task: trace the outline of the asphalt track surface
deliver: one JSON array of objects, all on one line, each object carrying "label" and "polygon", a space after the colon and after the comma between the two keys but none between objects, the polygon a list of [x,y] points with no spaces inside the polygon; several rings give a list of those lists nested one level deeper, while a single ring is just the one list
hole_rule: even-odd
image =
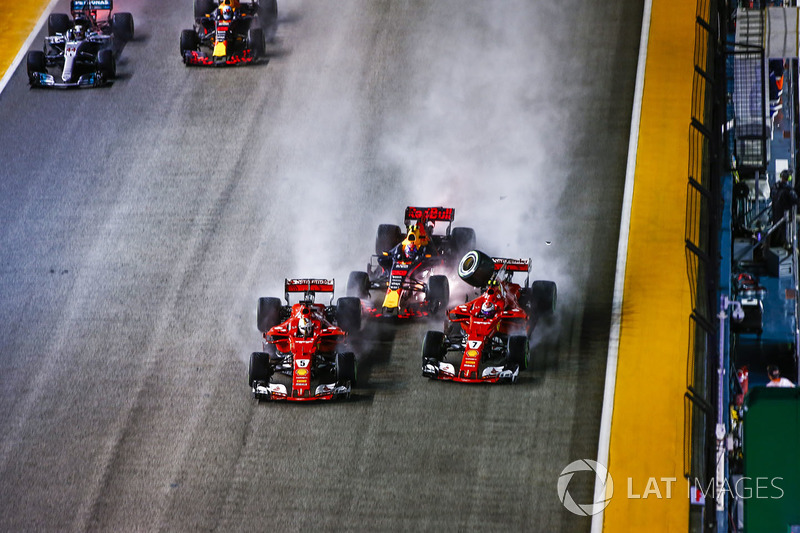
[{"label": "asphalt track surface", "polygon": [[[619,221],[642,8],[632,1],[469,1],[297,0],[280,2],[281,17],[269,62],[248,69],[186,69],[178,59],[178,34],[191,20],[191,1],[134,2],[116,8],[134,12],[137,36],[118,57],[119,78],[111,88],[81,91],[29,90],[22,66],[0,97],[0,356],[0,530],[164,530],[466,530],[589,531],[590,521],[567,513],[555,493],[558,474],[571,461],[596,455]],[[534,277],[559,282],[559,311],[555,322],[534,335],[535,368],[513,386],[481,387],[428,381],[420,376],[419,352],[424,332],[442,323],[371,324],[356,342],[362,386],[351,402],[319,405],[257,404],[246,387],[247,355],[260,346],[254,310],[257,296],[280,295],[284,277],[335,276],[342,290],[348,270],[364,268],[379,223],[399,223],[406,204],[453,205],[458,225],[475,227],[480,248],[495,255],[534,258]],[[590,502],[594,478],[576,475],[569,489],[576,501]]]}]

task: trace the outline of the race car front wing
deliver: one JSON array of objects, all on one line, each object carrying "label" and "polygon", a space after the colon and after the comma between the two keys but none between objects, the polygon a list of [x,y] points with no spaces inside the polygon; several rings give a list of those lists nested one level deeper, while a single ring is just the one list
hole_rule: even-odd
[{"label": "race car front wing", "polygon": [[477,372],[466,375],[464,373],[457,371],[453,364],[439,361],[432,359],[424,361],[422,370],[423,376],[431,379],[435,379],[468,383],[496,383],[500,382],[509,383],[516,383],[519,373],[519,367],[517,366],[510,368],[506,365],[500,366],[486,366],[479,375]]},{"label": "race car front wing", "polygon": [[286,385],[270,383],[257,382],[253,384],[252,391],[255,399],[259,400],[286,401],[299,401],[330,400],[344,398],[349,398],[351,391],[351,386],[349,383],[345,385],[337,385],[336,383],[324,384],[317,386],[313,394],[305,396],[297,396],[290,393]]}]

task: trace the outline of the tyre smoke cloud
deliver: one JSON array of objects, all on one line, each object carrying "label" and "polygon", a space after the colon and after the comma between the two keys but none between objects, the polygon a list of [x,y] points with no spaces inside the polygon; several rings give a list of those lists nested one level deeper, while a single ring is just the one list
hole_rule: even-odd
[{"label": "tyre smoke cloud", "polygon": [[[535,7],[524,1],[500,14],[486,9],[487,3],[465,2],[461,11],[432,14],[417,31],[414,64],[424,64],[426,73],[413,79],[413,105],[394,116],[384,138],[383,153],[390,163],[400,168],[407,202],[431,205],[445,205],[457,208],[455,225],[469,225],[476,229],[478,247],[490,254],[508,257],[533,258],[532,278],[554,279],[562,290],[568,281],[561,277],[555,223],[561,215],[556,208],[566,183],[565,129],[559,122],[561,113],[551,105],[558,88],[551,75],[556,68],[547,62],[549,41],[542,37],[541,47],[530,48],[530,35],[547,34],[544,28],[531,28],[531,21],[536,21]],[[449,35],[447,50],[441,50],[441,31]],[[519,15],[508,19],[508,13]]]},{"label": "tyre smoke cloud", "polygon": [[[283,277],[335,277],[337,285],[336,297],[344,296],[348,272],[363,269],[373,251],[376,228],[381,223],[401,224],[406,205],[442,205],[456,208],[455,225],[475,228],[479,248],[492,255],[533,259],[531,279],[552,279],[558,283],[562,304],[568,282],[559,260],[557,203],[565,188],[566,158],[561,112],[551,106],[558,89],[551,76],[554,66],[547,64],[549,40],[545,28],[530,27],[537,19],[536,6],[514,0],[515,7],[497,12],[486,9],[486,2],[459,2],[460,11],[433,1],[419,17],[419,25],[402,29],[407,34],[403,60],[369,70],[372,54],[401,55],[396,51],[364,48],[366,35],[373,33],[376,22],[342,15],[345,20],[361,20],[356,26],[322,39],[305,41],[286,58],[293,63],[299,53],[316,59],[318,70],[286,70],[287,99],[296,100],[291,116],[280,116],[275,119],[276,167],[283,178],[273,194],[283,202],[273,207],[275,220],[292,220],[286,230],[285,272],[277,272],[260,294],[283,296]],[[325,5],[297,1],[284,3],[284,11],[311,25],[311,18],[324,17]],[[332,67],[326,59],[342,48],[348,50],[347,60]],[[541,46],[531,47],[531,36],[541,32]],[[354,9],[355,3],[337,3],[337,10]],[[450,288],[456,290],[461,281],[453,276]]]}]

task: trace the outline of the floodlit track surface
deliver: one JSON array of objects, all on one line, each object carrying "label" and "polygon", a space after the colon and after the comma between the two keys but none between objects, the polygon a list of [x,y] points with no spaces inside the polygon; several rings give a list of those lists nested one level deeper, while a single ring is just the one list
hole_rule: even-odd
[{"label": "floodlit track surface", "polygon": [[[608,2],[301,0],[280,2],[281,18],[269,63],[246,69],[186,69],[178,57],[178,33],[191,22],[191,1],[118,1],[117,8],[134,12],[137,35],[117,59],[120,78],[111,88],[71,92],[30,91],[20,68],[0,98],[0,258],[0,530],[309,530],[386,529],[495,530],[498,524],[535,531],[589,531],[589,521],[564,511],[555,491],[558,474],[571,461],[596,455],[621,200],[642,7],[623,0]],[[558,281],[560,307],[556,321],[533,336],[536,367],[513,386],[484,387],[432,382],[421,377],[419,352],[424,332],[442,323],[371,324],[356,343],[363,385],[352,402],[315,405],[256,404],[246,388],[246,357],[261,345],[254,321],[257,296],[281,296],[283,277],[335,276],[342,296],[348,270],[363,269],[379,223],[399,223],[408,204],[454,206],[457,224],[476,228],[480,248],[494,255],[534,258],[534,277]],[[576,501],[590,501],[594,479],[577,475],[569,488]]]}]

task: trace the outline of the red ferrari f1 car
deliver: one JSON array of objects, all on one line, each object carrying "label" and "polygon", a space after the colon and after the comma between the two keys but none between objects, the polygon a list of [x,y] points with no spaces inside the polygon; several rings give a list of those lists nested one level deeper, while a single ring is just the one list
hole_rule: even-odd
[{"label": "red ferrari f1 car", "polygon": [[[475,246],[475,231],[471,228],[461,227],[451,228],[455,213],[454,208],[436,207],[425,208],[409,206],[405,212],[406,233],[402,233],[399,226],[387,224],[379,225],[376,240],[376,255],[372,256],[366,271],[351,272],[348,280],[347,291],[348,296],[357,297],[368,302],[367,306],[372,316],[405,318],[429,315],[446,308],[450,294],[447,274],[453,271],[459,257]],[[442,234],[433,234],[436,222],[447,223],[446,233]],[[380,293],[380,300],[373,302],[371,298],[374,292]]]},{"label": "red ferrari f1 car", "polygon": [[[476,298],[450,310],[444,332],[427,331],[422,348],[422,373],[427,378],[471,383],[480,382],[516,382],[520,371],[530,367],[529,338],[539,318],[552,314],[556,304],[556,283],[549,281],[535,281],[529,287],[530,260],[493,258],[479,251],[469,251],[459,264],[459,276],[471,285],[482,289],[482,293]],[[524,287],[511,281],[515,272],[526,272]]]},{"label": "red ferrari f1 car", "polygon": [[[356,360],[353,352],[345,351],[347,334],[357,333],[361,325],[361,304],[357,298],[341,298],[333,305],[334,280],[326,279],[286,279],[285,283],[286,305],[278,298],[267,297],[259,299],[257,325],[263,336],[263,351],[251,353],[249,371],[249,384],[256,399],[297,401],[326,400],[349,397],[357,378]],[[317,292],[331,293],[331,302],[327,306],[314,301]],[[299,303],[290,304],[291,294],[302,294]]]}]

